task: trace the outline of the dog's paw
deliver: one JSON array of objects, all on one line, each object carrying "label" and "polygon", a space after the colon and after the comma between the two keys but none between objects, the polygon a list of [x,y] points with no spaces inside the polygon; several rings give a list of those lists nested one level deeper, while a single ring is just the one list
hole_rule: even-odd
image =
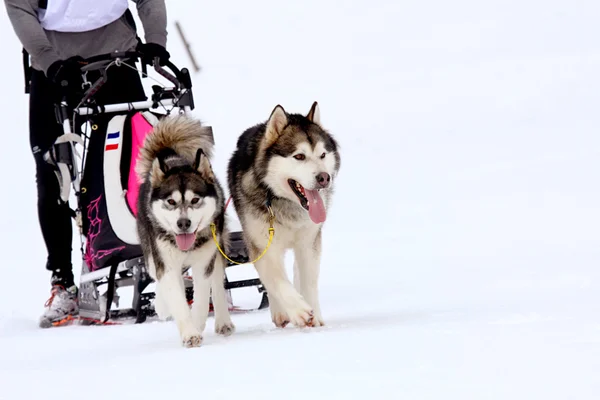
[{"label": "dog's paw", "polygon": [[312,320],[311,327],[316,327],[325,326],[325,323],[321,315],[319,314],[315,314]]},{"label": "dog's paw", "polygon": [[224,321],[222,322],[216,322],[215,325],[215,333],[220,334],[218,335],[228,336],[232,335],[235,331],[235,325],[230,321]]},{"label": "dog's paw", "polygon": [[289,316],[284,312],[276,312],[272,313],[272,320],[276,327],[280,328],[284,328],[289,324],[290,320]]},{"label": "dog's paw", "polygon": [[202,335],[198,334],[192,334],[190,335],[186,335],[182,336],[182,343],[184,347],[188,348],[199,347],[202,343],[203,339]]},{"label": "dog's paw", "polygon": [[159,320],[164,321],[173,321],[173,317],[167,312],[160,312],[156,311],[157,316]]},{"label": "dog's paw", "polygon": [[304,302],[301,302],[305,304],[300,304],[287,312],[290,322],[297,327],[313,326],[314,317],[314,311],[309,305]]},{"label": "dog's paw", "polygon": [[284,328],[288,325],[290,321],[289,317],[284,310],[280,307],[278,302],[273,298],[270,301],[270,307],[269,307],[271,315],[272,322],[274,323],[276,327],[280,328]]}]

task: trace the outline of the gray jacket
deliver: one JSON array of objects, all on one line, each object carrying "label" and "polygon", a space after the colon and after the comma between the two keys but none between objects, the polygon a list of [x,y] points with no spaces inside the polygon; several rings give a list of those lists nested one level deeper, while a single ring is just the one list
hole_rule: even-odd
[{"label": "gray jacket", "polygon": [[[10,21],[17,36],[25,49],[30,54],[32,68],[46,72],[49,66],[55,61],[77,55],[84,58],[116,51],[126,51],[134,49],[137,44],[136,33],[124,16],[105,26],[91,31],[74,33],[68,32],[47,31],[42,27],[37,18],[38,0],[5,0],[5,4]],[[164,0],[133,0],[137,6],[137,11],[145,32],[145,43],[156,43],[166,47],[167,35],[166,27],[167,23],[166,7]]]}]

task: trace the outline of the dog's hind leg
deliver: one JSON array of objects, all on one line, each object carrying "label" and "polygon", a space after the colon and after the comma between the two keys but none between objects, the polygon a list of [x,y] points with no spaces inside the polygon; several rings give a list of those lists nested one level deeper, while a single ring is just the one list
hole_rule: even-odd
[{"label": "dog's hind leg", "polygon": [[231,335],[235,331],[235,327],[231,319],[224,284],[224,259],[217,253],[214,263],[214,269],[211,276],[212,297],[214,309],[215,321],[215,333],[227,336]]},{"label": "dog's hind leg", "polygon": [[314,235],[299,235],[294,246],[294,255],[295,259],[294,266],[294,282],[301,294],[314,309],[314,317],[312,326],[316,327],[324,325],[323,317],[321,313],[318,289],[318,283],[320,270],[321,250],[321,229]]},{"label": "dog's hind leg", "polygon": [[[290,323],[290,319],[286,312],[280,304],[275,296],[269,296],[269,307],[271,315],[272,321],[276,327],[280,328],[284,328]],[[294,262],[294,268],[293,283],[296,291],[300,293],[300,287],[299,282],[297,276],[299,275],[295,272],[296,264]]]},{"label": "dog's hind leg", "polygon": [[[162,292],[162,285],[158,283],[159,281],[157,274],[156,267],[153,256],[149,254],[146,258],[147,269],[150,276],[155,282],[157,282],[155,290],[154,309],[159,319],[166,320],[170,317],[170,313]],[[148,250],[147,253],[151,253]]]},{"label": "dog's hind leg", "polygon": [[182,342],[185,347],[198,347],[202,342],[202,337],[201,333],[194,324],[189,306],[186,297],[181,270],[176,268],[171,268],[166,270],[156,286],[160,286],[161,296],[168,308],[170,314],[177,325],[181,338]]},{"label": "dog's hind leg", "polygon": [[205,275],[206,269],[206,263],[197,263],[192,264],[193,286],[194,293],[193,298],[193,304],[191,309],[194,325],[200,332],[204,332],[209,312],[210,296],[210,279]]},{"label": "dog's hind leg", "polygon": [[169,310],[168,305],[167,305],[162,292],[162,285],[158,284],[156,285],[155,296],[154,306],[157,316],[162,320],[167,320],[171,316]]}]

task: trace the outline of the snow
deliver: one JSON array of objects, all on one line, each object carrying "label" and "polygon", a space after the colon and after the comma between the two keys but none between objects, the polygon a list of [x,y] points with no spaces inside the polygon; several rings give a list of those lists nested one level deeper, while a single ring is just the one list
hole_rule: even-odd
[{"label": "snow", "polygon": [[[40,331],[36,323],[49,292],[44,247],[37,223],[34,166],[28,147],[27,97],[23,93],[20,46],[4,12],[0,17],[5,56],[0,70],[4,79],[0,107],[8,112],[2,128],[4,151],[0,159],[4,190],[0,200],[3,262],[0,296],[0,399],[143,398],[269,399],[273,398],[542,399],[596,399],[600,397],[600,188],[600,113],[600,55],[598,18],[600,3],[588,1],[499,1],[329,1],[279,2],[271,0],[227,3],[169,2],[169,48],[177,64],[191,66],[173,23],[180,20],[203,70],[193,76],[198,117],[213,127],[218,144],[215,168],[221,179],[238,135],[247,127],[266,118],[277,103],[294,112],[307,112],[315,99],[320,103],[323,122],[342,144],[342,164],[334,206],[326,222],[320,291],[326,326],[318,329],[274,328],[267,311],[233,317],[238,331],[230,338],[215,336],[210,318],[203,348],[182,349],[174,324],[162,322],[134,326],[72,327]],[[78,240],[75,236],[73,253],[78,277]]]}]

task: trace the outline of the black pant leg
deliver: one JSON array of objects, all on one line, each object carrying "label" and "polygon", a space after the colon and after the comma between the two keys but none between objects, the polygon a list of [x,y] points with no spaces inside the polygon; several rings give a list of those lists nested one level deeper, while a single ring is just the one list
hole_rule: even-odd
[{"label": "black pant leg", "polygon": [[61,126],[56,119],[53,100],[55,96],[52,87],[42,72],[34,71],[32,75],[31,83],[29,119],[30,129],[30,142],[36,165],[36,178],[38,201],[37,205],[39,221],[42,235],[48,252],[46,269],[52,271],[52,280],[67,287],[73,284],[73,278],[71,258],[72,244],[72,220],[68,204],[59,204],[60,188],[53,167],[43,160],[43,155],[52,145],[58,136],[64,133]]}]

